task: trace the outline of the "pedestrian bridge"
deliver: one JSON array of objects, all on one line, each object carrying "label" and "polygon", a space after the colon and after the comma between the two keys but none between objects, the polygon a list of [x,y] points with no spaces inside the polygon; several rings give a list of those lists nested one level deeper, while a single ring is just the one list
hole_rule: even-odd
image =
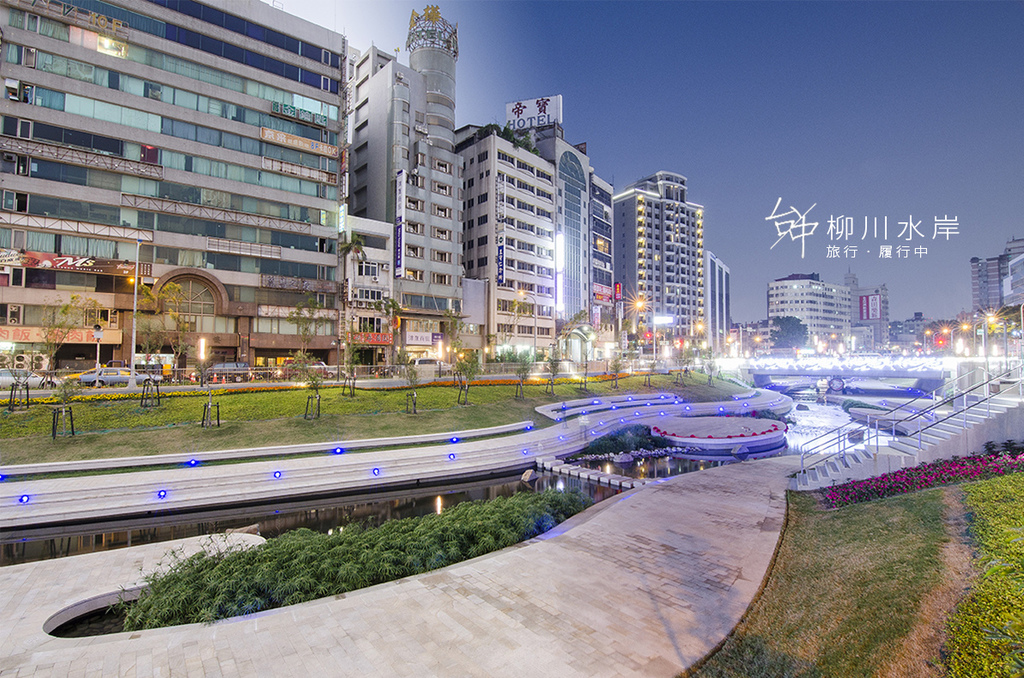
[{"label": "pedestrian bridge", "polygon": [[914,379],[915,387],[925,391],[931,391],[941,386],[950,375],[956,373],[956,360],[945,358],[885,356],[868,356],[834,357],[822,356],[806,358],[782,358],[764,357],[748,361],[742,369],[744,376],[758,387],[768,387],[780,378],[793,377],[814,377],[828,379],[831,390],[841,390],[850,379]]}]

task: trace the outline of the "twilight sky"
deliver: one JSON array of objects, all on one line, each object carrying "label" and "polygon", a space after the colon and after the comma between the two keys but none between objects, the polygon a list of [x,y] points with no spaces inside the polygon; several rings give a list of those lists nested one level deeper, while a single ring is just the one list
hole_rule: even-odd
[{"label": "twilight sky", "polygon": [[[866,285],[888,284],[891,319],[903,319],[919,311],[932,318],[949,318],[971,306],[969,258],[999,255],[1009,237],[1024,237],[1024,35],[1024,2],[542,2],[478,0],[437,2],[444,17],[459,26],[457,125],[504,122],[505,102],[557,94],[563,95],[565,137],[571,143],[586,141],[593,166],[618,189],[663,168],[687,176],[690,200],[705,206],[705,244],[732,269],[732,319],[745,322],[766,316],[766,283],[789,274],[818,272],[825,281],[841,283],[848,268]],[[286,11],[346,34],[354,47],[401,48],[400,61],[408,63],[404,45],[411,10],[422,11],[427,2],[344,0],[282,0]],[[783,224],[783,240],[770,216],[781,197],[780,214],[793,207],[819,226],[803,240],[789,237],[799,231]],[[852,217],[852,233],[830,235],[829,218]],[[936,237],[936,218],[956,218],[955,234]],[[887,245],[892,258],[879,257]]]}]

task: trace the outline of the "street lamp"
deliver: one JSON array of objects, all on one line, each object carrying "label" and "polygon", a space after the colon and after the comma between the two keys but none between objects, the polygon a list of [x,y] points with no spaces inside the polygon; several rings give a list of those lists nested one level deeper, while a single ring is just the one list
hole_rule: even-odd
[{"label": "street lamp", "polygon": [[136,245],[135,270],[133,280],[133,305],[132,328],[131,344],[129,353],[130,371],[129,385],[134,386],[136,381],[135,362],[137,319],[138,293],[139,263],[140,255],[141,239],[137,238]]},{"label": "street lamp", "polygon": [[98,324],[93,325],[93,332],[96,343],[96,355],[95,368],[96,372],[94,385],[99,388],[100,380],[100,346],[103,335],[103,328]]}]

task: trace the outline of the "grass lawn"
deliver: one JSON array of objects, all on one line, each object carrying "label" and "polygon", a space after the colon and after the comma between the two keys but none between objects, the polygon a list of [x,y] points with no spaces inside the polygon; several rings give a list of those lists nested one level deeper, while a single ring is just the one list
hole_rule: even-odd
[{"label": "grass lawn", "polygon": [[934,489],[830,511],[820,510],[810,494],[790,493],[789,522],[766,588],[725,646],[692,675],[707,678],[759,676],[822,677],[846,678],[903,674],[891,672],[893,665],[918,664],[917,669],[905,675],[927,675],[919,671],[928,659],[938,662],[939,657],[913,657],[903,644],[917,622],[923,601],[941,582],[943,576],[942,549],[948,539],[943,520],[943,489]]},{"label": "grass lawn", "polygon": [[[407,390],[358,390],[355,398],[344,397],[338,387],[321,389],[321,419],[312,421],[302,419],[309,391],[301,388],[260,392],[214,391],[213,401],[220,404],[221,428],[204,429],[199,427],[205,396],[167,397],[159,408],[142,409],[137,400],[84,400],[73,405],[77,436],[51,440],[51,407],[35,404],[27,411],[0,413],[1,462],[5,465],[185,452],[397,436],[488,427],[531,419],[543,427],[550,423],[533,410],[537,405],[586,397],[574,384],[557,384],[555,396],[546,394],[544,385],[527,385],[525,401],[514,399],[515,385],[481,382],[470,387],[470,405],[457,405],[457,390],[450,386],[418,386],[418,415],[405,414]],[[620,378],[617,392],[610,381],[590,381],[588,394],[629,393],[673,391],[693,402],[718,400],[746,389],[717,379],[712,387],[695,375],[679,387],[669,375],[654,375],[651,388],[643,387],[643,377]]]}]

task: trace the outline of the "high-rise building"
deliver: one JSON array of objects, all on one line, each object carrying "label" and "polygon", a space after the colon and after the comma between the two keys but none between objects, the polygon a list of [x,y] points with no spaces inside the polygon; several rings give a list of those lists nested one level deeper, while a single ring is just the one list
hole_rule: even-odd
[{"label": "high-rise building", "polygon": [[462,238],[461,160],[455,151],[455,84],[458,47],[457,30],[431,6],[421,15],[414,11],[408,36],[409,65],[400,65],[395,56],[370,46],[358,59],[353,84],[354,98],[350,213],[395,224],[395,257],[391,273],[395,279],[395,298],[402,307],[401,342],[414,357],[434,352],[452,314],[461,313]]},{"label": "high-rise building", "polygon": [[804,274],[793,274],[769,283],[767,295],[767,314],[769,319],[788,316],[796,317],[807,327],[808,341],[815,347],[825,346],[829,350],[838,350],[838,344],[846,344],[850,336],[851,318],[850,287],[821,281],[817,273]]},{"label": "high-rise building", "polygon": [[889,330],[889,303],[887,287],[884,283],[877,286],[861,286],[855,273],[848,272],[844,279],[844,284],[850,288],[851,310],[851,326],[856,327],[865,327],[871,331],[865,335],[869,342],[859,341],[855,346],[867,350],[874,350],[883,346],[888,342]]},{"label": "high-rise building", "polygon": [[[687,178],[675,173],[662,171],[631,184],[613,197],[615,234],[614,253],[616,281],[622,284],[628,316],[642,306],[637,318],[650,328],[656,316],[663,320],[666,333],[699,341],[706,322],[705,303],[706,299],[705,254],[703,239],[703,206],[687,201]],[[728,324],[719,328],[728,333]]]},{"label": "high-rise building", "polygon": [[1011,239],[1007,243],[1002,253],[993,257],[985,258],[971,257],[972,307],[973,312],[985,312],[998,309],[1005,305],[1003,294],[1003,281],[1009,274],[1009,262],[1024,253],[1024,239]]},{"label": "high-rise building", "polygon": [[494,348],[499,352],[510,349],[536,349],[537,355],[545,355],[555,338],[555,203],[554,166],[534,153],[502,137],[497,124],[484,127],[469,126],[459,129],[457,151],[461,154],[464,170],[463,192],[464,198],[463,253],[466,278],[486,281],[486,326],[483,333],[494,338]]},{"label": "high-rise building", "polygon": [[[45,305],[66,302],[75,294],[97,303],[87,322],[104,328],[99,359],[131,361],[136,273],[158,293],[173,282],[183,290],[175,305],[187,324],[189,345],[206,344],[209,358],[270,366],[303,345],[287,314],[310,294],[321,304],[318,333],[307,348],[327,359],[337,332],[338,212],[346,196],[339,150],[346,137],[346,38],[255,0],[69,0],[65,2],[1,1],[0,22],[3,27],[2,65],[7,95],[0,101],[3,199],[0,214],[0,341],[13,343],[16,353],[42,341]],[[74,331],[56,357],[58,366],[91,365],[97,344],[91,330]]]},{"label": "high-rise building", "polygon": [[705,250],[705,300],[706,334],[709,347],[714,353],[719,355],[727,353],[731,327],[730,269],[711,250]]}]

